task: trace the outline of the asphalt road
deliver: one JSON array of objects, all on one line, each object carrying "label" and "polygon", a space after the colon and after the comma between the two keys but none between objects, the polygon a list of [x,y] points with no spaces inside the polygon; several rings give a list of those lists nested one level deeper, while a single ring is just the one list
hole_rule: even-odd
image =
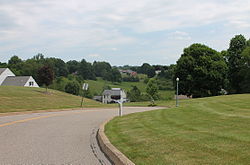
[{"label": "asphalt road", "polygon": [[[84,165],[111,164],[109,161],[100,150],[96,140],[96,133],[100,124],[118,113],[118,109],[85,109],[81,110],[39,113],[0,117],[0,165],[11,164],[25,165],[34,164],[47,164],[51,165],[58,164],[79,164]],[[140,107],[132,107],[128,108],[124,108],[124,114],[152,110],[158,108]]]}]

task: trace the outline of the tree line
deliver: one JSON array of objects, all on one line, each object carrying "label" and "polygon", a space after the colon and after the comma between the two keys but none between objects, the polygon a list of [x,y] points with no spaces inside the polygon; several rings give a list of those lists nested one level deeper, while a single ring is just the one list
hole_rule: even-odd
[{"label": "tree line", "polygon": [[[135,71],[135,72],[147,75],[145,78],[145,83],[149,82],[149,78],[155,77],[155,70],[163,69],[159,76],[163,78],[165,77],[169,77],[167,73],[169,69],[164,66],[156,65],[158,66],[152,66],[146,62],[140,66],[122,66],[118,67],[112,66],[107,62],[100,62],[96,61],[92,63],[90,63],[83,59],[80,61],[72,60],[65,62],[59,58],[52,58],[54,57],[47,58],[42,54],[38,54],[33,57],[27,60],[23,60],[15,55],[10,58],[7,63],[0,63],[0,67],[7,67],[11,69],[17,76],[32,76],[37,82],[40,86],[48,87],[54,89],[67,92],[72,94],[79,95],[81,91],[81,87],[85,80],[97,80],[97,76],[104,80],[109,81],[115,83],[119,83],[123,81],[133,82],[137,81],[141,81],[138,76],[122,76],[118,69],[127,69]],[[88,91],[83,94],[87,97],[91,98],[95,94]],[[160,89],[166,89],[164,82],[160,84]]]},{"label": "tree line", "polygon": [[180,93],[188,96],[199,97],[214,96],[227,93],[231,94],[250,93],[250,40],[248,40],[242,35],[237,35],[230,40],[229,49],[219,52],[205,45],[201,44],[193,44],[187,48],[184,49],[183,53],[177,62],[173,80],[175,85],[176,84],[175,80],[178,76],[180,79],[179,85],[180,89]]}]

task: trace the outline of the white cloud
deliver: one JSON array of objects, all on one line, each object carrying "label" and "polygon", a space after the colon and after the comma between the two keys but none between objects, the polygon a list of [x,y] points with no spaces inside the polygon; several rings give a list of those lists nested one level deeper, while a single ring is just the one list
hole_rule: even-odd
[{"label": "white cloud", "polygon": [[191,38],[189,34],[185,32],[181,31],[176,31],[174,32],[169,34],[169,39],[180,40],[190,40]]},{"label": "white cloud", "polygon": [[89,54],[88,57],[97,58],[95,57],[100,57],[100,55],[98,54]]},{"label": "white cloud", "polygon": [[117,51],[119,49],[115,48],[111,48],[112,51]]},{"label": "white cloud", "polygon": [[[104,0],[73,0],[69,1],[53,0],[12,0],[14,1],[0,0],[0,59],[2,55],[14,50],[21,50],[28,52],[32,50],[45,50],[62,53],[64,49],[68,52],[78,49],[84,50],[93,49],[109,49],[116,52],[118,48],[123,47],[128,50],[132,49],[137,45],[141,45],[142,49],[146,49],[147,43],[152,43],[151,38],[141,39],[139,36],[153,32],[168,31],[166,39],[174,39],[178,44],[181,40],[190,41],[194,36],[185,32],[185,28],[198,28],[201,26],[208,26],[211,24],[219,24],[226,29],[235,29],[239,31],[243,30],[249,32],[250,22],[250,1],[246,0],[208,0],[174,0],[176,1],[168,0]],[[141,50],[137,50],[139,55]]]}]

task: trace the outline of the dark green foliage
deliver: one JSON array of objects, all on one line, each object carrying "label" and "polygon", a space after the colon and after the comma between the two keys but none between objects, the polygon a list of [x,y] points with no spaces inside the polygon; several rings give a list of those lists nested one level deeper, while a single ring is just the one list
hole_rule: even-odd
[{"label": "dark green foliage", "polygon": [[116,68],[112,68],[110,72],[106,73],[104,77],[104,80],[106,80],[110,81],[114,83],[115,82],[121,82],[122,80],[121,74],[120,73],[118,69]]},{"label": "dark green foliage", "polygon": [[213,96],[218,95],[220,90],[225,87],[227,74],[227,66],[225,61],[222,55],[216,51],[204,45],[198,44],[194,44],[189,47],[184,49],[184,52],[181,57],[177,62],[177,66],[174,81],[176,85],[175,78],[180,77],[179,87],[180,93],[189,96],[198,97]]},{"label": "dark green foliage", "polygon": [[80,75],[83,79],[87,79],[96,80],[96,77],[94,73],[93,66],[92,67],[91,63],[85,62],[87,61],[83,59],[80,63],[79,66],[77,73],[78,71],[78,75]]},{"label": "dark green foliage", "polygon": [[240,92],[243,93],[250,93],[250,46],[249,46],[242,52],[242,56],[241,60],[242,66],[239,73],[242,77],[242,81],[239,84],[240,88]]},{"label": "dark green foliage", "polygon": [[70,74],[76,74],[79,68],[79,62],[75,60],[70,60],[72,61],[69,61],[66,63],[68,70]]},{"label": "dark green foliage", "polygon": [[106,62],[96,62],[96,60],[93,64],[93,66],[94,72],[97,77],[104,77],[108,74],[107,73],[111,72],[112,68],[110,64]]},{"label": "dark green foliage", "polygon": [[12,56],[8,62],[8,68],[10,68],[14,74],[19,76],[20,74],[21,76],[21,70],[23,66],[23,63],[22,58],[21,60],[18,56],[14,55],[16,56]]},{"label": "dark green foliage", "polygon": [[106,62],[96,62],[96,60],[93,64],[93,68],[95,76],[97,77],[101,77],[105,80],[113,82],[121,82],[122,78],[121,79],[121,75],[117,68],[112,68],[110,64]]},{"label": "dark green foliage", "polygon": [[66,77],[69,73],[66,63],[62,60],[57,58],[47,58],[45,59],[46,65],[50,65],[52,67],[56,77],[58,77],[62,76]]},{"label": "dark green foliage", "polygon": [[11,65],[16,65],[22,63],[22,60],[17,56],[12,56],[8,62],[8,63],[11,67]]},{"label": "dark green foliage", "polygon": [[158,78],[157,77],[156,82],[158,86],[159,90],[173,90],[173,81],[170,79],[160,78]]},{"label": "dark green foliage", "polygon": [[7,63],[1,63],[0,61],[0,68],[7,68],[7,66],[8,68]]},{"label": "dark green foliage", "polygon": [[70,81],[66,84],[65,88],[65,92],[75,95],[79,95],[80,88],[80,84],[76,81]]},{"label": "dark green foliage", "polygon": [[141,92],[137,86],[132,86],[132,89],[129,91],[128,91],[127,95],[129,100],[132,102],[136,102],[141,101]]},{"label": "dark green foliage", "polygon": [[123,79],[122,80],[126,82],[139,82],[140,80],[138,76],[125,76],[121,78]]},{"label": "dark green foliage", "polygon": [[138,73],[146,74],[149,78],[151,78],[155,76],[155,71],[154,67],[147,63],[145,63],[140,67],[138,69]]},{"label": "dark green foliage", "polygon": [[247,46],[247,42],[244,36],[242,35],[236,35],[235,37],[231,39],[230,44],[227,55],[227,59],[229,70],[229,74],[228,72],[230,84],[230,92],[233,93],[242,93],[240,83],[243,81],[244,77],[244,76],[241,71],[244,64],[242,62],[242,55],[241,55],[243,51],[246,47]]},{"label": "dark green foliage", "polygon": [[162,78],[169,79],[167,80],[172,80],[174,76],[176,67],[176,65],[172,64],[173,65],[163,67],[162,66],[161,71],[157,76],[157,77]]},{"label": "dark green foliage", "polygon": [[49,66],[45,66],[41,67],[38,71],[38,82],[40,85],[44,85],[46,86],[46,90],[51,83],[52,85],[52,83],[54,79],[54,73],[51,67]]},{"label": "dark green foliage", "polygon": [[69,82],[71,81],[67,78],[65,77],[57,77],[53,82],[52,86],[51,84],[50,87],[52,89],[53,89],[65,92],[65,87],[68,83]]}]

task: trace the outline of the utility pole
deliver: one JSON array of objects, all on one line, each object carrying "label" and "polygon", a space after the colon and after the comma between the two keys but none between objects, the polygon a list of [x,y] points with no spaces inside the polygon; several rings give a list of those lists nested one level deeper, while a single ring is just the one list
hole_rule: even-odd
[{"label": "utility pole", "polygon": [[179,86],[178,88],[179,78],[177,76],[176,81],[177,84],[176,89],[176,107],[180,106],[179,105],[178,98],[178,92],[179,88],[178,90]]}]

